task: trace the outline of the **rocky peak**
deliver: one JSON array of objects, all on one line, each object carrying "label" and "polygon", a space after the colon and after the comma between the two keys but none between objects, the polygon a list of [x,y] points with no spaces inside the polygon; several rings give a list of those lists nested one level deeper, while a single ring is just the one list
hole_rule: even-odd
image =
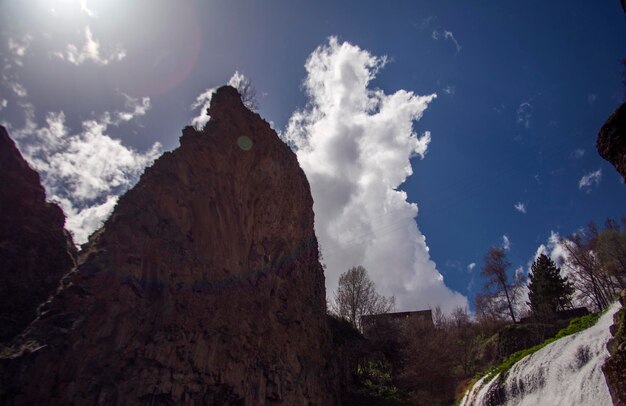
[{"label": "rocky peak", "polygon": [[24,159],[4,127],[0,126],[0,225],[0,306],[0,342],[8,342],[25,328],[36,316],[36,307],[54,293],[63,274],[69,272],[74,263],[73,245],[69,236],[64,231],[64,216],[62,211],[57,205],[46,202],[46,196],[38,175]]},{"label": "rocky peak", "polygon": [[11,356],[0,360],[0,402],[20,404],[110,404],[183,405],[246,404],[324,405],[336,403],[337,394],[327,361],[330,343],[325,314],[324,278],[313,228],[312,200],[308,183],[294,155],[264,120],[244,107],[235,89],[223,86],[214,94],[209,112],[211,119],[202,132],[186,126],[179,148],[160,157],[142,176],[137,185],[121,197],[111,217],[82,250],[76,270],[66,276],[58,293],[41,308],[41,316],[13,346]]}]

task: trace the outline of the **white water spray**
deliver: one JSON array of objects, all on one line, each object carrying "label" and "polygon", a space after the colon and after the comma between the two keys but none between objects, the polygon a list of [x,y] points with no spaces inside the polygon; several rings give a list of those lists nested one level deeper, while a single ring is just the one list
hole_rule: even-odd
[{"label": "white water spray", "polygon": [[619,303],[614,303],[598,321],[595,326],[570,336],[565,337],[552,343],[523,359],[513,366],[505,377],[497,376],[488,384],[482,385],[483,378],[475,384],[462,400],[461,406],[489,406],[504,405],[508,406],[577,405],[584,406],[593,405],[597,406],[612,405],[610,394],[601,368],[609,354],[606,345],[611,336],[609,328],[613,322],[613,314],[621,307]]}]

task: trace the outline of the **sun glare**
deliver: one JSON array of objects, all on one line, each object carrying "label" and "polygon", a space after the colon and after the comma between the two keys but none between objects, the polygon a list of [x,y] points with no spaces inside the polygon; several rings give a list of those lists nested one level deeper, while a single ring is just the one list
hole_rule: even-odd
[{"label": "sun glare", "polygon": [[77,16],[80,14],[90,17],[94,17],[97,15],[90,6],[92,2],[88,2],[87,0],[53,0],[43,2],[49,9],[52,14],[60,17]]}]

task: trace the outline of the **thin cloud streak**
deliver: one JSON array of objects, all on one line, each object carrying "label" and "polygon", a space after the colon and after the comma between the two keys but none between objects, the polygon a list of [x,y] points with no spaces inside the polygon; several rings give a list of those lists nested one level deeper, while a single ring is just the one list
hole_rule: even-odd
[{"label": "thin cloud streak", "polygon": [[55,52],[51,54],[60,59],[68,62],[77,66],[89,61],[99,65],[107,65],[112,62],[120,61],[126,57],[126,50],[122,48],[118,47],[109,52],[106,56],[102,54],[100,42],[95,39],[88,25],[85,29],[85,44],[79,49],[75,44],[68,44],[64,52]]},{"label": "thin cloud streak", "polygon": [[584,190],[589,194],[594,186],[598,186],[600,182],[602,177],[602,173],[601,169],[600,169],[583,176],[579,181],[578,186],[580,190]]}]

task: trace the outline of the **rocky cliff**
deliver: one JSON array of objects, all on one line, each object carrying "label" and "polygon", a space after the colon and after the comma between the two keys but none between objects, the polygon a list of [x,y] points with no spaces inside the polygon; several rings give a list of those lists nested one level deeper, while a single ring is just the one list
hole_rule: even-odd
[{"label": "rocky cliff", "polygon": [[596,143],[596,147],[600,155],[606,160],[610,162],[623,177],[626,183],[626,103],[623,103],[608,119],[599,132]]},{"label": "rocky cliff", "polygon": [[29,323],[35,319],[37,306],[43,302],[56,291],[62,275],[70,271],[74,263],[73,245],[69,236],[64,231],[65,218],[61,210],[57,205],[45,201],[45,194],[39,176],[25,161],[4,127],[0,126],[0,343],[9,341],[23,330]]},{"label": "rocky cliff", "polygon": [[292,151],[282,143],[267,123],[244,107],[235,89],[223,86],[214,94],[209,112],[211,119],[202,132],[185,127],[179,148],[160,157],[142,176],[138,184],[120,199],[113,213],[80,254],[76,269],[65,277],[58,293],[42,307],[40,316],[0,362],[0,404],[146,405],[279,404],[291,405],[334,404],[338,398],[327,369],[327,356],[331,343],[325,316],[324,276],[319,261],[309,184]]},{"label": "rocky cliff", "polygon": [[620,300],[622,307],[613,317],[614,324],[609,328],[612,336],[607,345],[610,356],[606,361],[602,367],[614,406],[626,406],[626,306],[626,290],[621,292]]}]

